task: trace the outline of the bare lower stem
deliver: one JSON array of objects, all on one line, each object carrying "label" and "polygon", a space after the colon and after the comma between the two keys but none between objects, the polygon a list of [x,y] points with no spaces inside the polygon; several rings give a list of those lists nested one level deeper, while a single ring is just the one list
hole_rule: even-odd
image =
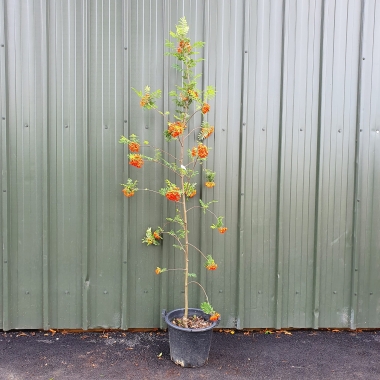
[{"label": "bare lower stem", "polygon": [[[189,263],[189,259],[188,255],[189,251],[188,232],[187,225],[188,227],[187,218],[186,199],[186,195],[184,189],[184,177],[182,174],[181,179],[181,184],[182,194],[183,202],[182,200],[183,210],[183,214],[185,237],[184,255],[185,257],[185,274],[184,272],[185,277],[184,281],[185,301],[184,319],[185,321],[188,317],[188,283]],[[184,148],[183,143],[180,139],[179,141],[181,144],[181,151],[180,164],[183,165]]]}]

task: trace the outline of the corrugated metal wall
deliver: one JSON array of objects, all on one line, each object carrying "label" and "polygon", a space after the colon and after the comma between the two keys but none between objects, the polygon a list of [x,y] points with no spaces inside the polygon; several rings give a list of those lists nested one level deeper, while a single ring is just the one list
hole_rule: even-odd
[{"label": "corrugated metal wall", "polygon": [[[165,90],[159,106],[170,110],[168,92],[178,80],[163,45],[179,18],[185,15],[190,25],[192,40],[205,40],[204,63],[196,69],[203,72],[202,83],[216,86],[218,92],[207,120],[217,127],[208,164],[217,171],[217,185],[211,193],[199,193],[204,200],[219,199],[215,213],[225,216],[228,232],[223,238],[209,232],[209,220],[198,212],[190,228],[194,242],[212,254],[218,263],[218,272],[200,276],[216,309],[222,314],[222,326],[243,328],[270,327],[380,327],[380,0],[122,0],[0,0],[0,34],[1,198],[0,325],[3,329],[40,328],[125,328],[161,326],[160,310],[182,307],[181,280],[173,275],[154,276],[154,267],[171,267],[180,261],[167,243],[161,248],[146,247],[140,243],[147,225],[158,225],[171,207],[163,198],[153,198],[142,192],[129,201],[122,196],[120,184],[130,176],[137,179],[143,187],[161,188],[165,170],[146,164],[140,172],[129,166],[124,147],[117,142],[121,134],[135,133],[159,146],[168,147],[161,134],[165,126],[160,115],[143,111],[130,87],[142,88],[146,85]],[[195,287],[190,295],[193,307],[203,298]],[[202,264],[196,257],[192,268],[199,273]]]}]

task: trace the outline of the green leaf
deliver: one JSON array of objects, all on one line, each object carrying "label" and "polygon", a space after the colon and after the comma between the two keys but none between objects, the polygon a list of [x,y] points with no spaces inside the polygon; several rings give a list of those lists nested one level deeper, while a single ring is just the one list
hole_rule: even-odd
[{"label": "green leaf", "polygon": [[194,47],[192,48],[204,47],[205,43],[206,42],[201,41],[197,41],[195,42],[194,42],[192,46]]},{"label": "green leaf", "polygon": [[188,273],[188,277],[191,277],[196,278],[197,277],[195,273]]},{"label": "green leaf", "polygon": [[200,198],[199,200],[200,204],[202,209],[203,209],[204,213],[205,213],[209,206],[213,203],[217,203],[217,201],[213,200],[207,203],[204,203]]},{"label": "green leaf", "polygon": [[204,301],[201,305],[201,307],[202,311],[206,314],[211,314],[211,315],[215,313],[214,309],[213,308],[210,304],[211,303],[205,302]]}]

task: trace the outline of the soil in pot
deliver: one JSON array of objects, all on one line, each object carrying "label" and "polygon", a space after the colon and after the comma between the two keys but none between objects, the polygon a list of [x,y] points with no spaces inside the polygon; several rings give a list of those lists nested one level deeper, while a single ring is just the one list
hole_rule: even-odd
[{"label": "soil in pot", "polygon": [[201,316],[193,315],[194,316],[189,316],[186,320],[182,317],[183,318],[174,318],[172,321],[173,324],[179,327],[193,329],[201,329],[210,327],[213,323],[208,320],[207,320]]}]

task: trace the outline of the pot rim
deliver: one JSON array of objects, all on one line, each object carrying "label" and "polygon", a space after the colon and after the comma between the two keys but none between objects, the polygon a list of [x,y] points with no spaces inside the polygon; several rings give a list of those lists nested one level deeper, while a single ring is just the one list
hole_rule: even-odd
[{"label": "pot rim", "polygon": [[[178,330],[188,332],[195,332],[195,333],[199,332],[199,333],[203,332],[208,331],[214,328],[219,324],[220,320],[214,321],[211,326],[204,328],[198,329],[184,328],[176,325],[171,322],[168,317],[171,313],[182,311],[184,311],[184,307],[179,309],[175,309],[168,312],[164,309],[162,313],[163,316],[165,321],[168,325],[169,326]],[[209,320],[210,316],[209,314],[205,314],[201,309],[195,308],[189,308],[189,312],[192,311],[196,311],[200,312],[197,314],[208,320]]]}]

